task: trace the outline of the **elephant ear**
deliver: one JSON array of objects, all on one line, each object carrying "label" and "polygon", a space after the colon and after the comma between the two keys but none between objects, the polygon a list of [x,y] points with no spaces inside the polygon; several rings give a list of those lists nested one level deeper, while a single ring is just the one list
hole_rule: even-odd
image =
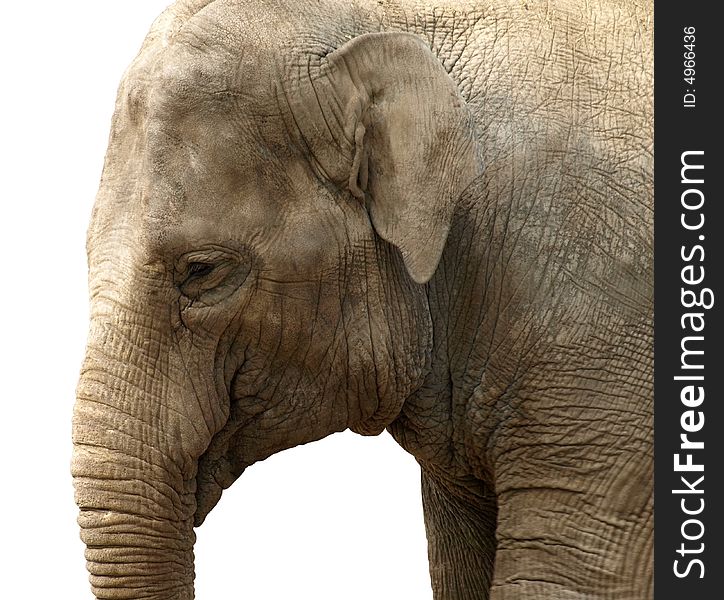
[{"label": "elephant ear", "polygon": [[373,33],[356,37],[333,52],[301,68],[294,79],[300,87],[298,93],[286,94],[298,129],[321,176],[347,188],[353,196],[366,202],[373,227],[379,236],[399,249],[409,274],[417,283],[425,283],[432,277],[443,251],[456,201],[464,189],[482,170],[471,114],[453,82],[439,61],[420,38],[407,33]]}]

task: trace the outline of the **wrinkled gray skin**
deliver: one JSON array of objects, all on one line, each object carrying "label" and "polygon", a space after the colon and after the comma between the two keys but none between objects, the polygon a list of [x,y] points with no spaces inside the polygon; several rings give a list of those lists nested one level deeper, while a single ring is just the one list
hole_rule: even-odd
[{"label": "wrinkled gray skin", "polygon": [[419,462],[434,598],[639,599],[651,597],[652,555],[652,5],[623,0],[541,2],[534,0],[360,2],[221,0],[178,2],[159,18],[120,86],[105,167],[88,235],[92,320],[75,410],[73,474],[93,591],[98,598],[193,598],[193,531],[244,468],[277,452],[348,428],[373,436],[386,428]]}]

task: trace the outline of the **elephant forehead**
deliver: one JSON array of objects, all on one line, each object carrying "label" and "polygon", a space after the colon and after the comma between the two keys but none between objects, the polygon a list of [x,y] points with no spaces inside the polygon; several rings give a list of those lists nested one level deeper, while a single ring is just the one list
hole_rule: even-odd
[{"label": "elephant forehead", "polygon": [[183,211],[202,206],[206,214],[213,214],[215,206],[227,206],[229,196],[251,198],[250,190],[264,191],[267,198],[279,196],[283,191],[283,161],[290,159],[290,147],[285,135],[283,119],[276,104],[266,104],[251,92],[212,87],[212,78],[206,70],[187,65],[177,70],[172,68],[149,81],[136,78],[129,82],[124,106],[119,112],[118,151],[112,149],[112,155],[118,157],[117,164],[109,164],[109,170],[122,172],[125,178],[139,181],[140,189],[135,198],[142,201],[142,211],[155,219],[172,215],[178,217]]},{"label": "elephant forehead", "polygon": [[175,3],[155,24],[128,72],[129,79],[140,82],[171,103],[176,99],[183,102],[189,90],[201,90],[212,92],[232,90],[247,97],[268,99],[270,88],[269,83],[275,68],[275,59],[289,51],[289,42],[297,37],[295,18],[298,7],[286,6],[276,0],[269,2],[258,0],[189,0]]},{"label": "elephant forehead", "polygon": [[[323,259],[317,252],[321,240],[329,240],[331,224],[344,219],[334,198],[312,174],[304,157],[298,155],[283,136],[273,137],[284,130],[281,120],[265,119],[266,127],[260,127],[253,123],[229,123],[229,116],[221,112],[213,115],[206,113],[172,122],[158,121],[149,123],[143,191],[140,200],[145,242],[162,249],[178,251],[209,243],[223,243],[230,240],[260,249],[270,244],[287,248],[294,261],[303,255]],[[329,243],[329,250],[336,253],[336,245]]]},{"label": "elephant forehead", "polygon": [[243,61],[219,49],[203,44],[194,47],[182,42],[167,47],[150,50],[139,56],[127,72],[119,93],[119,102],[133,121],[141,121],[148,118],[172,120],[203,107],[208,109],[225,104],[232,104],[249,113],[267,111],[274,103],[274,98],[270,66],[262,64],[251,73]]},{"label": "elephant forehead", "polygon": [[253,127],[236,123],[225,114],[213,115],[201,112],[171,123],[155,120],[149,123],[141,200],[141,210],[153,225],[152,230],[161,230],[163,226],[175,227],[180,223],[213,223],[215,227],[239,227],[237,221],[243,218],[244,223],[261,224],[268,214],[279,214],[278,200],[292,195],[287,174],[289,166],[282,168],[281,158],[269,148],[262,133]]},{"label": "elephant forehead", "polygon": [[127,118],[116,124],[89,234],[90,240],[116,229],[124,229],[126,237],[139,237],[153,243],[163,243],[172,237],[204,238],[208,229],[215,228],[217,236],[229,238],[232,231],[241,234],[243,229],[262,230],[269,215],[280,214],[280,200],[290,197],[290,168],[301,160],[291,156],[291,149],[279,132],[283,131],[282,121],[269,114],[261,121],[239,112],[234,100],[196,92],[192,100],[176,110],[149,111],[135,122]]}]

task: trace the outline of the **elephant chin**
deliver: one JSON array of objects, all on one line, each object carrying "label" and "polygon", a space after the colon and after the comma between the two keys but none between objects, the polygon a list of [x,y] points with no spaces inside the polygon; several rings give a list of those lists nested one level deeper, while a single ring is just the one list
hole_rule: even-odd
[{"label": "elephant chin", "polygon": [[231,464],[223,457],[212,461],[207,457],[202,457],[199,462],[199,466],[196,481],[196,510],[194,514],[194,526],[198,527],[202,524],[207,516],[220,500],[223,490],[227,488],[244,472],[245,468],[234,469]]}]

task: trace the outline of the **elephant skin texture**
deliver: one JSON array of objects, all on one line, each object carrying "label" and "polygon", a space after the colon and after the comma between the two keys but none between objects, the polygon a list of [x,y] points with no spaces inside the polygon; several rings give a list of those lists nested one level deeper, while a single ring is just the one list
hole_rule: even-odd
[{"label": "elephant skin texture", "polygon": [[349,429],[368,436],[387,431],[419,461],[433,596],[438,599],[639,600],[652,597],[652,312],[652,72],[652,3],[623,0],[358,1],[184,0],[160,15],[119,87],[103,174],[88,233],[91,324],[74,410],[72,471],[92,591],[98,599],[193,599],[193,531],[246,467],[282,450]]}]

